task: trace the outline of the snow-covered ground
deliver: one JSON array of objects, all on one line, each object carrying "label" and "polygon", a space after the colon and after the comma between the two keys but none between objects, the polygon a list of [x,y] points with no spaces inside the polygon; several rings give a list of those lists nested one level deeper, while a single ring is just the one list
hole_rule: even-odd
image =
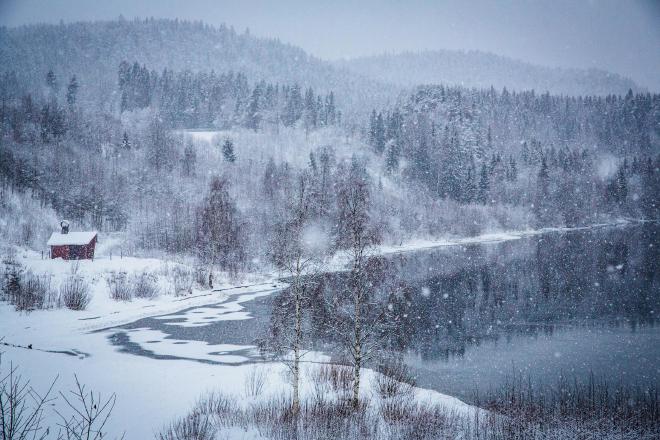
[{"label": "snow-covered ground", "polygon": [[[152,267],[165,263],[151,260],[123,259],[126,268],[113,260],[98,259],[81,265],[80,272],[96,278],[95,298],[86,312],[74,312],[64,309],[18,314],[7,304],[0,304],[1,330],[6,345],[0,347],[4,354],[2,358],[4,369],[10,364],[20,366],[20,372],[31,381],[37,390],[45,390],[57,376],[56,389],[64,391],[74,387],[74,374],[84,383],[106,397],[116,392],[117,402],[109,428],[115,434],[126,431],[126,440],[150,438],[167,423],[187,413],[199,397],[207,392],[216,391],[243,398],[245,378],[253,368],[260,368],[268,379],[263,393],[265,397],[289,391],[286,376],[287,368],[279,363],[252,365],[217,365],[182,359],[162,360],[120,352],[107,339],[109,333],[89,331],[130,321],[149,315],[157,315],[206,303],[226,302],[220,319],[233,320],[251,319],[239,303],[281,288],[282,284],[269,284],[269,290],[264,290],[264,285],[230,288],[220,292],[197,292],[186,298],[162,297],[156,300],[142,300],[125,303],[109,300],[103,295],[102,270]],[[225,344],[208,344],[197,341],[181,341],[165,337],[161,332],[147,329],[136,329],[129,332],[132,342],[143,344],[154,340],[160,344],[148,347],[153,353],[202,360],[221,361],[228,364],[244,362],[244,357],[233,353],[256,347]],[[471,408],[457,399],[427,390],[416,390],[420,399],[441,403],[455,411],[467,411]],[[204,314],[181,313],[177,326],[198,326]],[[38,260],[29,267],[47,269],[56,267],[65,272],[67,262]],[[323,361],[321,356],[311,354],[306,360]],[[366,384],[373,373],[365,371]],[[309,387],[303,387],[303,393],[309,392]],[[54,419],[55,413],[48,413]]]},{"label": "snow-covered ground", "polygon": [[[72,262],[42,259],[39,253],[23,250],[16,257],[24,266],[36,273],[50,273],[55,288],[74,268],[92,284],[92,299],[87,310],[79,312],[63,309],[36,311],[29,314],[19,313],[6,303],[0,303],[0,337],[5,345],[0,345],[4,370],[10,363],[20,366],[20,370],[38,390],[45,390],[54,378],[58,377],[56,390],[72,389],[75,373],[82,382],[105,395],[117,393],[117,404],[110,429],[115,433],[127,430],[126,439],[146,439],[175,417],[185,414],[202,393],[215,390],[239,396],[244,394],[244,378],[254,366],[247,365],[218,365],[182,359],[163,360],[123,353],[107,341],[108,333],[93,331],[136,321],[142,317],[162,315],[209,304],[223,303],[224,307],[207,311],[217,319],[242,320],[251,318],[241,303],[262,295],[267,295],[284,287],[275,274],[249,275],[240,287],[227,280],[221,280],[214,291],[193,290],[189,295],[177,297],[172,294],[164,294],[154,299],[135,299],[130,302],[120,302],[110,299],[106,279],[110,273],[122,271],[128,273],[146,271],[158,274],[162,289],[167,290],[167,274],[176,264],[159,259],[110,256],[106,253],[91,261]],[[226,364],[240,363],[244,360],[237,352],[255,347],[227,344],[209,344],[165,338],[151,330],[140,329],[131,335],[137,343],[158,340],[166,344],[153,350],[157,355],[160,349],[170,355],[174,347],[181,356],[203,360],[206,352],[221,353]],[[380,247],[375,251],[380,254],[391,254],[444,246],[496,242],[567,229],[554,228],[480,235],[476,237],[436,240],[422,240]],[[277,363],[261,364],[268,376],[266,394],[288,391],[284,365]],[[456,399],[430,390],[417,390],[418,397],[441,403],[454,410],[468,411],[470,407]],[[182,312],[177,325],[193,327],[204,324],[204,309],[194,314]],[[342,269],[344,258],[340,254],[328,264],[329,269]],[[374,373],[367,371],[367,378]]]}]

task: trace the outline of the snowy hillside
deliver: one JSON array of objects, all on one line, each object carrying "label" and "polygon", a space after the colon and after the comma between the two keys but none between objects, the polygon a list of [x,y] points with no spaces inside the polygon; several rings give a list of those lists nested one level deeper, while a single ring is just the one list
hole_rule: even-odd
[{"label": "snowy hillside", "polygon": [[423,84],[437,84],[458,85],[470,88],[490,88],[516,90],[534,90],[540,93],[548,92],[552,94],[573,95],[594,95],[625,94],[628,90],[641,91],[640,87],[631,80],[609,72],[594,69],[588,70],[553,68],[540,66],[484,52],[472,51],[467,52],[443,50],[414,53],[388,54],[339,61],[334,65],[378,81],[405,86],[413,86]]}]

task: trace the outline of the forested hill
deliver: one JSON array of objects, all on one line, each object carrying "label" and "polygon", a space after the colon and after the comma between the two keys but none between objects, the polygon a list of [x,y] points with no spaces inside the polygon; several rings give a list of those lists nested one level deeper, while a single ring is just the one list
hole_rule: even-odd
[{"label": "forested hill", "polygon": [[553,94],[575,95],[594,95],[625,94],[629,89],[640,91],[640,87],[631,80],[612,73],[600,70],[565,69],[544,67],[485,52],[473,51],[465,52],[461,51],[441,50],[365,57],[337,62],[337,66],[379,81],[406,86],[412,86],[422,84],[445,84],[479,88],[488,88],[493,86],[497,89],[507,88],[511,90],[535,90],[542,93],[548,91]]},{"label": "forested hill", "polygon": [[[253,261],[262,261],[292,211],[297,190],[309,195],[315,221],[336,246],[341,246],[344,197],[358,187],[370,204],[366,209],[390,244],[409,238],[479,234],[483,231],[525,229],[531,227],[588,225],[621,217],[659,219],[660,169],[660,95],[647,93],[575,97],[536,92],[440,85],[419,86],[404,92],[354,75],[284,44],[198,23],[151,20],[30,26],[0,31],[0,114],[0,197],[15,192],[13,205],[0,203],[0,223],[24,232],[20,243],[40,247],[53,227],[45,218],[66,218],[78,227],[126,233],[139,251],[163,251],[190,255],[207,252],[207,243],[216,243],[227,260],[219,264],[226,270],[248,269]],[[215,213],[228,221],[211,234],[204,225],[216,225],[206,213]],[[197,136],[180,130],[201,128],[216,132]],[[1,230],[0,241],[16,240]]]},{"label": "forested hill", "polygon": [[240,72],[255,81],[262,80],[275,83],[297,83],[311,87],[321,92],[338,91],[338,101],[346,104],[349,113],[353,103],[370,103],[383,105],[400,91],[395,87],[387,87],[372,80],[368,80],[309,55],[301,49],[274,39],[257,38],[247,32],[239,33],[227,26],[214,27],[203,23],[163,19],[127,20],[121,19],[112,21],[82,22],[55,25],[43,24],[0,29],[0,72],[15,71],[22,81],[32,89],[43,86],[43,78],[50,69],[59,78],[68,78],[75,74],[80,81],[94,87],[81,88],[82,100],[86,91],[94,93],[94,98],[110,99],[117,83],[117,68],[123,60],[134,60],[154,71],[161,71],[166,68],[173,71]]}]

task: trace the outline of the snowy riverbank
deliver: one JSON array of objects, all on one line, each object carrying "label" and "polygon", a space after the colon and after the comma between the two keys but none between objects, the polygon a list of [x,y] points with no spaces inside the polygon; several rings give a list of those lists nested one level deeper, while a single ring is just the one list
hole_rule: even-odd
[{"label": "snowy riverbank", "polygon": [[[108,333],[92,331],[135,321],[143,317],[162,315],[209,304],[227,303],[229,311],[222,319],[250,319],[241,303],[259,295],[267,295],[286,286],[276,281],[276,274],[250,275],[239,286],[228,280],[220,280],[214,291],[193,290],[192,294],[177,297],[168,293],[152,300],[136,299],[130,302],[119,302],[109,298],[106,276],[115,271],[136,272],[148,270],[162,276],[161,282],[167,282],[166,273],[176,264],[159,259],[110,257],[102,255],[93,261],[83,261],[78,264],[78,273],[91,282],[93,298],[86,311],[76,312],[65,309],[36,311],[29,314],[18,313],[8,304],[0,302],[0,335],[8,345],[0,346],[4,370],[13,362],[38,390],[45,390],[55,377],[59,377],[55,389],[64,391],[72,388],[75,373],[82,382],[105,395],[117,392],[117,404],[111,426],[113,434],[127,429],[127,439],[144,439],[176,417],[187,413],[199,396],[208,391],[217,390],[236,396],[244,396],[244,381],[254,367],[210,364],[182,359],[163,360],[121,352],[108,342]],[[442,240],[421,240],[390,246],[380,246],[376,252],[383,255],[422,250],[445,246],[501,242],[539,234],[589,228],[553,228],[541,230],[518,231]],[[17,256],[20,262],[35,273],[50,273],[55,286],[71,271],[74,263],[57,260],[43,260],[36,252],[22,251]],[[260,365],[268,378],[264,396],[288,392],[284,365],[277,363]],[[159,344],[176,347],[181,351],[193,354],[192,358],[203,359],[205,355],[218,352],[223,347],[202,342],[163,340]],[[456,399],[430,390],[417,390],[416,395],[444,405],[454,410],[472,408]],[[343,264],[340,256],[332,260],[328,266],[341,269]],[[621,221],[606,225],[595,225],[591,227],[624,226],[631,222]],[[184,316],[185,321],[194,324],[201,316]],[[150,341],[148,332],[138,333],[145,343]],[[307,360],[324,360],[311,355]],[[367,371],[364,376],[369,377],[374,373]]]}]

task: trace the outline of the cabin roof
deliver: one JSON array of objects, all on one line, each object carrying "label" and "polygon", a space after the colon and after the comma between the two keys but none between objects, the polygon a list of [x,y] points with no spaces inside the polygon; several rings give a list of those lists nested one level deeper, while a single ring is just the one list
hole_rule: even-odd
[{"label": "cabin roof", "polygon": [[47,243],[48,246],[78,245],[86,245],[90,243],[97,234],[97,231],[81,231],[79,232],[71,232],[64,234],[58,232],[54,232],[51,236]]}]

